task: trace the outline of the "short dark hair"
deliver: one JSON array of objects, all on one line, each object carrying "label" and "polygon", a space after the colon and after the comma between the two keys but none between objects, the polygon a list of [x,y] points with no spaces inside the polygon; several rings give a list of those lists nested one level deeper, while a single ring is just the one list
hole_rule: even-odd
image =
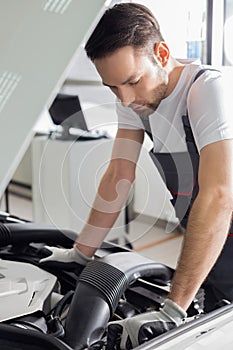
[{"label": "short dark hair", "polygon": [[122,4],[117,4],[105,12],[85,46],[85,48],[87,55],[92,61],[98,58],[102,58],[114,52],[118,49],[127,46],[132,46],[136,49],[141,50],[145,50],[149,54],[153,54],[153,49],[155,44],[160,41],[164,41],[161,33],[159,24],[149,9],[142,5],[134,3],[120,3]]}]

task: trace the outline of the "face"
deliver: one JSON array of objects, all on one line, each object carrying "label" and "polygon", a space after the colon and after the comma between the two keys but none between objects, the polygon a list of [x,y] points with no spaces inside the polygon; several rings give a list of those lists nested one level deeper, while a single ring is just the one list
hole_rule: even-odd
[{"label": "face", "polygon": [[137,114],[143,114],[147,111],[155,111],[161,101],[166,95],[168,83],[168,75],[165,69],[157,62],[152,62],[151,58],[142,53],[137,51],[132,46],[127,46],[117,50],[116,52],[106,57],[94,60],[95,65],[104,85],[109,87],[112,91],[120,100],[123,105],[132,108]]}]

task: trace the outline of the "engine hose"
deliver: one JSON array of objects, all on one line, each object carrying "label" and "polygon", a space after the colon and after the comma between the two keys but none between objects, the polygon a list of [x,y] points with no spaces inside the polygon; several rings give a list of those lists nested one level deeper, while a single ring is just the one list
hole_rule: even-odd
[{"label": "engine hose", "polygon": [[65,333],[61,318],[62,314],[63,311],[66,305],[70,303],[74,294],[74,291],[69,291],[56,305],[53,310],[49,317],[51,317],[47,323],[49,327],[49,334],[50,334],[58,338],[63,338]]},{"label": "engine hose", "polygon": [[77,233],[71,230],[60,230],[56,227],[51,225],[47,225],[35,223],[0,223],[0,247],[4,247],[8,245],[20,245],[27,244],[32,242],[37,243],[44,243],[54,245],[54,241],[58,245],[62,245],[65,247],[71,247],[74,240],[78,237]]},{"label": "engine hose", "polygon": [[57,338],[63,338],[65,334],[64,328],[62,324],[60,319],[57,317],[51,319],[47,322],[49,330],[49,334],[52,335]]},{"label": "engine hose", "polygon": [[134,252],[121,252],[106,256],[101,259],[92,261],[85,267],[80,276],[68,313],[65,326],[65,341],[75,350],[79,350],[90,347],[94,344],[100,341],[109,320],[116,308],[120,298],[129,285],[139,278],[148,277],[152,276],[169,283],[172,277],[173,270],[166,266],[155,262],[140,255]]},{"label": "engine hose", "polygon": [[54,318],[57,317],[61,317],[61,315],[65,306],[71,301],[74,294],[74,291],[69,291],[56,305],[53,312],[53,316]]}]

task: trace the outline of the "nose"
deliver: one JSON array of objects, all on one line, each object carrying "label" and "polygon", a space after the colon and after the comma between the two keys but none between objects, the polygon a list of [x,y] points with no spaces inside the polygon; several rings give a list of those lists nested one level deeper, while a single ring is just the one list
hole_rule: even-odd
[{"label": "nose", "polygon": [[122,105],[125,107],[127,107],[135,101],[135,94],[133,90],[129,87],[123,86],[118,88],[118,96],[121,101]]}]

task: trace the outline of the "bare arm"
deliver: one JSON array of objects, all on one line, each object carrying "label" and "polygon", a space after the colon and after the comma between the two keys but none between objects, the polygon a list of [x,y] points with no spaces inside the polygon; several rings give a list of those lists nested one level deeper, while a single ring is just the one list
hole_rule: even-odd
[{"label": "bare arm", "polygon": [[186,310],[196,293],[202,283],[207,276],[217,259],[224,245],[228,232],[231,220],[233,208],[233,140],[224,140],[206,146],[201,150],[199,170],[199,193],[194,203],[190,213],[186,234],[185,234],[183,246],[179,260],[178,265],[173,281],[173,286],[169,298]]},{"label": "bare arm", "polygon": [[131,186],[134,181],[136,164],[140,153],[141,146],[143,142],[144,134],[144,130],[137,130],[119,129],[117,133],[113,148],[111,160],[109,165],[104,175],[101,180],[96,197],[87,222],[75,244],[78,249],[85,255],[90,257],[94,254],[96,250],[101,244],[104,239],[116,220],[128,196]]}]

